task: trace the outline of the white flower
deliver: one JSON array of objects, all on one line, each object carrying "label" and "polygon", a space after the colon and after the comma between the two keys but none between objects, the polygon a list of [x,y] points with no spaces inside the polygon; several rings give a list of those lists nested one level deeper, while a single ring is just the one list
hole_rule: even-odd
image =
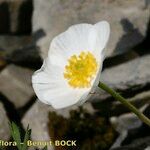
[{"label": "white flower", "polygon": [[109,24],[105,21],[101,21],[94,25],[88,24],[79,24],[72,26],[66,31],[53,39],[49,51],[48,56],[45,60],[42,66],[39,70],[35,72],[32,78],[33,87],[40,101],[50,105],[57,109],[62,108],[87,100],[89,95],[98,84],[103,62],[103,49],[104,49],[109,37],[110,29]]}]

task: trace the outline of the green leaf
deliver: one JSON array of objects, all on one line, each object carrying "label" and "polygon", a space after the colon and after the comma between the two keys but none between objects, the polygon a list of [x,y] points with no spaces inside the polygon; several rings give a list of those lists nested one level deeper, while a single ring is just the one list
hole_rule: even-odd
[{"label": "green leaf", "polygon": [[22,150],[21,140],[20,135],[20,131],[18,126],[13,122],[11,123],[10,124],[10,130],[12,137],[17,144],[18,149],[21,150]]},{"label": "green leaf", "polygon": [[42,150],[48,150],[46,145]]},{"label": "green leaf", "polygon": [[0,150],[4,150],[3,149],[0,145]]},{"label": "green leaf", "polygon": [[31,134],[31,129],[29,129],[29,125],[28,125],[25,135],[23,143],[24,143],[22,149],[23,150],[27,150],[28,146],[27,147],[27,142],[30,138]]},{"label": "green leaf", "polygon": [[26,130],[23,142],[21,141],[21,137],[19,127],[13,122],[11,123],[10,124],[10,131],[13,139],[17,144],[17,148],[20,150],[27,150],[28,149],[27,142],[30,138],[31,134],[31,129],[29,129],[29,124]]}]

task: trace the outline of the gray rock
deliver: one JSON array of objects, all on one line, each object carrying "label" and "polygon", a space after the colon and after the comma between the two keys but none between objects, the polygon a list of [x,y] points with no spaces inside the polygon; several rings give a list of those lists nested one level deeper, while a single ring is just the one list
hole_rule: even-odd
[{"label": "gray rock", "polygon": [[6,52],[6,53],[10,53],[16,49],[22,49],[20,48],[24,47],[29,44],[32,40],[31,36],[20,36],[22,37],[16,36],[2,36],[1,34],[0,39],[0,51],[3,50],[7,51]]},{"label": "gray rock", "polygon": [[128,50],[139,43],[144,39],[150,14],[149,13],[149,3],[139,0],[132,0],[132,2],[129,0],[124,1],[114,0],[105,0],[107,1],[99,0],[83,0],[85,1],[75,0],[77,1],[71,0],[67,1],[61,0],[45,0],[44,2],[40,0],[34,0],[34,8],[32,24],[33,28],[33,32],[34,32],[42,28],[46,34],[46,37],[38,41],[37,44],[41,49],[41,55],[46,58],[50,43],[52,38],[65,30],[71,25],[79,23],[91,23],[93,24],[101,20],[106,20],[110,22],[111,28],[111,33],[110,40],[106,49],[107,50],[106,55],[109,56],[116,55],[124,52]]},{"label": "gray rock", "polygon": [[146,55],[148,56],[142,56],[144,57],[137,58],[133,60],[123,64],[121,64],[112,68],[104,70],[103,74],[102,72],[101,80],[110,85],[111,86],[115,87],[116,89],[125,90],[128,88],[136,88],[141,87],[149,83],[150,83],[150,70],[149,72],[150,64],[150,55]]},{"label": "gray rock", "polygon": [[147,147],[145,147],[147,148],[143,150],[150,150],[150,146],[149,146]]},{"label": "gray rock", "polygon": [[[22,120],[22,122],[25,128],[26,128],[29,123],[31,130],[32,128],[32,140],[35,141],[50,141],[51,139],[50,135],[49,134],[48,123],[49,119],[48,121],[48,115],[50,111],[55,111],[52,107],[44,104],[39,101],[37,101],[25,115]],[[65,116],[68,116],[69,112],[67,109],[60,110],[56,112],[59,114],[61,114]],[[52,149],[52,147],[49,147],[49,149]]]},{"label": "gray rock", "polygon": [[[112,124],[116,130],[119,134],[119,135],[114,143],[111,147],[112,148],[114,148],[119,147],[124,140],[127,136],[131,129],[135,129],[140,127],[142,124],[142,122],[135,114],[131,113],[125,113],[127,114],[123,114],[118,117],[111,117],[110,120]],[[145,110],[147,106],[145,105],[144,107],[139,110],[143,113],[144,109]]]},{"label": "gray rock", "polygon": [[1,0],[0,3],[0,20],[2,21],[3,19],[3,23],[0,24],[0,33],[8,33],[9,31],[9,9],[7,3],[3,0]]},{"label": "gray rock", "polygon": [[[106,69],[102,72],[100,80],[108,85],[114,89],[122,91],[131,90],[135,90],[143,88],[145,86],[150,83],[150,70],[149,72],[150,64],[150,55],[145,55],[147,56],[140,57],[133,60],[119,65],[111,68]],[[108,97],[110,95],[105,92],[101,90],[99,89],[100,88],[96,89],[96,94],[93,94],[93,98],[96,99],[100,99],[102,100]]]},{"label": "gray rock", "polygon": [[150,137],[144,137],[146,138],[142,138],[134,140],[131,144],[126,146],[122,146],[117,148],[111,149],[114,150],[146,150],[146,147],[147,149],[150,145]]},{"label": "gray rock", "polygon": [[0,90],[14,105],[18,108],[24,106],[30,99],[33,95],[34,94],[33,90],[31,86],[31,77],[33,73],[34,72],[28,69],[23,69],[23,68],[12,65],[11,65],[7,67],[0,73]]},{"label": "gray rock", "polygon": [[[48,127],[48,121],[49,123],[48,116],[49,112],[55,111],[58,115],[61,115],[67,118],[68,116],[69,118],[69,111],[72,110],[79,108],[76,106],[72,106],[64,109],[56,110],[51,107],[52,106],[46,105],[44,104],[39,101],[37,101],[28,111],[25,115],[22,120],[22,122],[25,128],[26,128],[29,123],[31,130],[32,128],[32,140],[39,141],[49,141],[51,138],[49,134]],[[91,107],[91,104],[85,104],[84,107],[85,108],[91,113],[93,113],[93,111]],[[52,149],[52,147],[49,148]]]},{"label": "gray rock", "polygon": [[25,33],[30,33],[31,31],[31,24],[32,6],[32,1],[30,0],[0,0],[0,19],[2,23],[1,22],[0,29],[0,33],[15,33],[20,34]]},{"label": "gray rock", "polygon": [[9,121],[9,119],[7,117],[6,112],[1,102],[0,103],[0,140],[9,140],[10,136],[10,132],[8,123]]},{"label": "gray rock", "polygon": [[5,59],[1,57],[1,54],[0,57],[0,72],[4,67],[5,69],[5,67],[7,64],[8,63],[4,60]]},{"label": "gray rock", "polygon": [[[48,113],[51,109],[48,105],[44,105],[44,104],[38,101],[38,102],[35,103],[31,108],[25,115],[22,121],[23,124],[25,128],[28,126],[29,123],[31,130],[32,128],[32,132],[31,137],[33,141],[50,141],[51,139],[49,135],[48,126]],[[49,149],[53,149],[51,146]]]},{"label": "gray rock", "polygon": [[[7,62],[12,63],[34,69],[36,69],[40,68],[41,62],[42,64],[41,59],[38,52],[38,48],[36,47],[33,39],[32,36],[0,36],[0,68],[2,65],[2,68],[4,64],[1,65],[1,62],[3,62],[3,60]],[[35,34],[37,34],[36,32]]]},{"label": "gray rock", "polygon": [[148,137],[136,139],[130,144],[133,146],[140,146],[141,144],[141,146],[145,144],[146,146],[144,147],[150,146],[150,137],[148,135]]},{"label": "gray rock", "polygon": [[[145,104],[150,104],[150,91],[144,91],[146,92],[142,92],[138,94],[133,97],[128,99],[130,103],[132,103],[135,107],[140,108],[143,106],[147,105]],[[111,102],[110,104],[109,102],[110,108],[109,106],[110,110],[110,114],[115,115],[119,115],[127,112],[130,111],[130,110],[119,102],[118,101],[114,101],[112,106]]]}]

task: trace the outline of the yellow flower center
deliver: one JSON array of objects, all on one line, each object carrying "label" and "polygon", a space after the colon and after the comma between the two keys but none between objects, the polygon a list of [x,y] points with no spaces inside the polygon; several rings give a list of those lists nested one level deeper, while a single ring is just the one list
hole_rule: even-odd
[{"label": "yellow flower center", "polygon": [[68,83],[71,87],[76,88],[86,88],[90,87],[92,79],[93,79],[97,71],[97,69],[98,65],[96,60],[93,54],[89,52],[81,52],[78,56],[76,55],[71,56],[68,61],[68,63],[65,67],[64,76],[64,78],[68,80]]}]

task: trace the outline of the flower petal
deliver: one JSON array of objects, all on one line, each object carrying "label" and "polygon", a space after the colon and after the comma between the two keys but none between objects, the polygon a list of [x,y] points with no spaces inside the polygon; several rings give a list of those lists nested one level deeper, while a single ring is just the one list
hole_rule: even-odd
[{"label": "flower petal", "polygon": [[[40,101],[41,101],[47,104],[51,105],[56,109],[58,109],[66,107],[73,105],[82,100],[83,100],[82,97],[86,95],[84,94],[87,93],[88,95],[88,91],[91,89],[86,89],[82,90],[78,89],[73,89],[66,85],[62,82],[57,82],[49,79],[48,82],[49,83],[33,83],[33,87]],[[39,79],[43,77],[41,77],[42,75],[45,79],[45,76],[48,75],[43,72],[39,72],[39,73],[35,75],[38,75]],[[34,75],[33,78],[34,80]]]},{"label": "flower petal", "polygon": [[44,63],[41,68],[42,69],[37,70],[32,77],[32,84],[35,92],[39,100],[46,104],[52,105],[55,108],[61,108],[69,106],[74,104],[82,100],[83,94],[85,97],[85,93],[89,94],[88,93],[89,90],[90,92],[90,89],[74,89],[69,86],[66,80],[65,81],[63,77],[60,77],[64,75],[62,75],[60,67],[55,67],[57,66],[52,65],[47,61],[49,60],[45,60]]},{"label": "flower petal", "polygon": [[[35,72],[34,73],[32,76],[32,82],[33,84],[40,83],[42,84],[49,83],[49,76],[48,75],[49,69],[46,67],[50,65],[46,63],[48,63],[48,62],[46,58],[43,63],[43,64],[40,69]],[[40,73],[40,77],[39,75]]]},{"label": "flower petal", "polygon": [[82,92],[84,91],[81,91],[77,90],[79,91],[72,90],[69,92],[64,92],[64,89],[62,89],[62,93],[59,91],[61,94],[54,95],[50,98],[52,98],[51,103],[51,104],[55,109],[59,109],[74,105],[75,103],[76,105],[80,104],[81,101],[84,101],[85,103],[86,98],[89,93],[89,90]]},{"label": "flower petal", "polygon": [[110,26],[108,22],[106,21],[103,21],[99,22],[96,24],[94,26],[97,33],[97,37],[95,45],[96,46],[96,50],[102,51],[105,47],[108,41],[110,33]]},{"label": "flower petal", "polygon": [[63,87],[64,89],[64,84],[66,83],[62,81],[64,81],[63,78],[62,68],[61,68],[57,66],[52,65],[49,61],[50,60],[46,59],[45,60],[41,68],[34,73],[32,77],[32,84],[35,92],[40,100],[44,102],[45,103],[49,103],[46,101],[48,100],[43,97],[43,93],[44,89],[46,91],[47,89]]},{"label": "flower petal", "polygon": [[[72,26],[69,29],[61,34],[54,38],[51,44],[48,57],[49,57],[53,65],[54,64],[59,65],[61,66],[65,64],[62,62],[66,62],[70,56],[74,55],[75,54],[79,55],[81,51],[89,51],[93,50],[91,48],[90,42],[92,41],[90,37],[89,39],[90,33],[90,31],[93,30],[93,25],[89,24],[80,24]],[[56,60],[56,56],[61,56],[59,57]]]},{"label": "flower petal", "polygon": [[[94,25],[86,24],[81,24],[75,25],[71,27],[65,32],[57,36],[52,42],[48,56],[48,57],[44,62],[43,66],[39,70],[35,72],[32,78],[33,87],[39,99],[40,100],[45,103],[51,105],[55,108],[57,109],[59,108],[63,108],[81,102],[85,101],[89,95],[90,91],[94,89],[94,87],[98,85],[100,75],[102,67],[103,58],[102,51],[104,48],[106,44],[109,37],[109,25],[107,22],[103,21]],[[70,87],[66,80],[65,80],[63,75],[65,66],[66,66],[68,59],[73,55],[78,55],[82,52],[80,51],[89,51],[93,53],[94,54],[99,65],[99,68],[95,77],[92,82],[92,86],[89,88],[85,88],[81,89],[75,88]]]}]

